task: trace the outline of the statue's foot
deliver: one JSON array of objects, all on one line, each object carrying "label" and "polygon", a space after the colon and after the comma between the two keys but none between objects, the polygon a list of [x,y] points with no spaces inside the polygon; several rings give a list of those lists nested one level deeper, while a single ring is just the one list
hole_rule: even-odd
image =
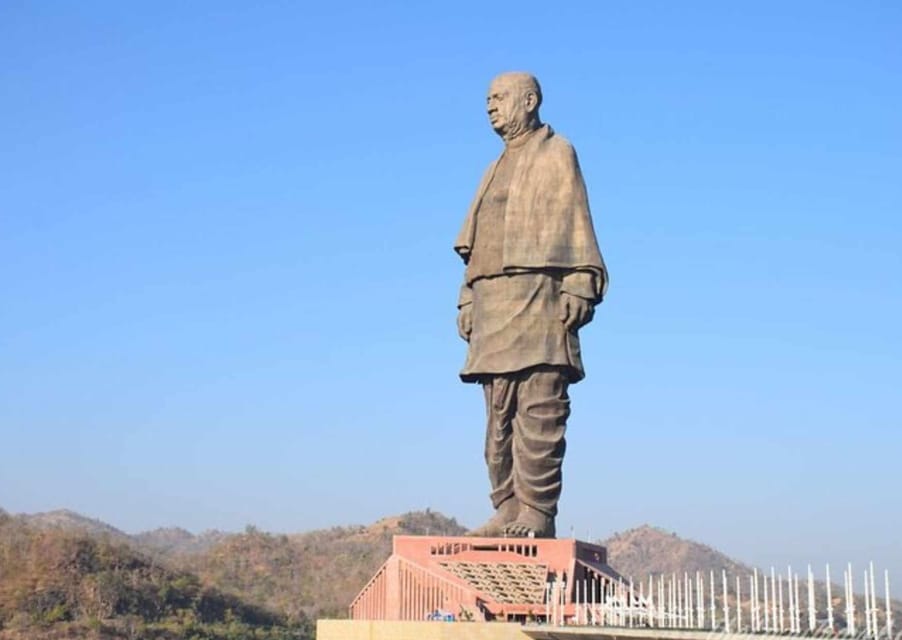
[{"label": "statue's foot", "polygon": [[511,537],[555,538],[555,525],[554,518],[548,515],[534,509],[526,505],[522,505],[515,520],[506,525],[503,529],[503,535]]},{"label": "statue's foot", "polygon": [[482,526],[467,533],[471,536],[488,537],[499,537],[503,535],[505,527],[517,518],[520,508],[519,502],[514,498],[510,498],[497,507],[495,514]]}]

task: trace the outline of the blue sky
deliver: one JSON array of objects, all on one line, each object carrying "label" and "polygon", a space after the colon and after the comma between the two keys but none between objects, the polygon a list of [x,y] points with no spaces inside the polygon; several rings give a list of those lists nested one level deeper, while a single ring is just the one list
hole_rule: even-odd
[{"label": "blue sky", "polygon": [[886,2],[284,3],[41,3],[6,0],[0,10],[0,506],[15,513],[69,507],[131,531],[163,526],[291,531],[371,520],[428,506],[475,526],[488,515],[481,392],[456,378],[465,354],[453,322],[462,266],[450,247],[482,172],[501,147],[484,114],[484,92],[496,72],[532,70],[544,87],[543,117],[575,144],[584,170],[600,242],[612,275],[609,296],[582,338],[588,378],[575,387],[559,530],[595,538],[647,522],[699,539],[752,563],[874,561],[902,576],[900,487],[902,343],[902,9]]}]

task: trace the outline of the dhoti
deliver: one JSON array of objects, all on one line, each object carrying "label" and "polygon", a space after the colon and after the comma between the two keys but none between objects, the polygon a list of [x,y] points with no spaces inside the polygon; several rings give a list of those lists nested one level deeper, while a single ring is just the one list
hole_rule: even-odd
[{"label": "dhoti", "polygon": [[492,489],[491,498],[495,509],[508,499],[515,496],[520,502],[552,517],[556,515],[562,483],[561,468],[566,446],[565,435],[566,421],[569,415],[568,377],[565,368],[550,366],[540,366],[512,373],[483,377],[487,414],[485,454]]}]

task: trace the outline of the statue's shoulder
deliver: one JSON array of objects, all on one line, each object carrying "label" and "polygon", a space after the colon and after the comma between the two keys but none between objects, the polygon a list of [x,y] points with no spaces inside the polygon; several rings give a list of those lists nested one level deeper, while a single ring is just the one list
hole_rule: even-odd
[{"label": "statue's shoulder", "polygon": [[568,139],[555,130],[549,125],[545,125],[546,132],[545,133],[547,143],[558,145],[570,146],[570,143]]},{"label": "statue's shoulder", "polygon": [[556,158],[569,159],[575,159],[576,155],[575,150],[569,140],[555,131],[549,126],[545,124],[546,131],[540,146],[542,152]]}]

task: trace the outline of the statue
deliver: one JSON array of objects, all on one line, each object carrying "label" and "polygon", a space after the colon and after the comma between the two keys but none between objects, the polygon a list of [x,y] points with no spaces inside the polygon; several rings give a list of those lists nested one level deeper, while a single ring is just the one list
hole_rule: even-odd
[{"label": "statue", "polygon": [[486,105],[491,126],[504,141],[505,149],[486,171],[454,247],[467,266],[459,300],[458,331],[468,343],[467,361],[460,375],[463,381],[483,385],[487,415],[485,453],[495,514],[473,536],[554,537],[558,501],[561,493],[566,421],[570,413],[568,387],[584,377],[577,330],[590,321],[605,292],[608,278],[591,220],[585,186],[573,146],[538,118],[543,95],[535,77],[525,73],[505,73],[492,80]]}]

